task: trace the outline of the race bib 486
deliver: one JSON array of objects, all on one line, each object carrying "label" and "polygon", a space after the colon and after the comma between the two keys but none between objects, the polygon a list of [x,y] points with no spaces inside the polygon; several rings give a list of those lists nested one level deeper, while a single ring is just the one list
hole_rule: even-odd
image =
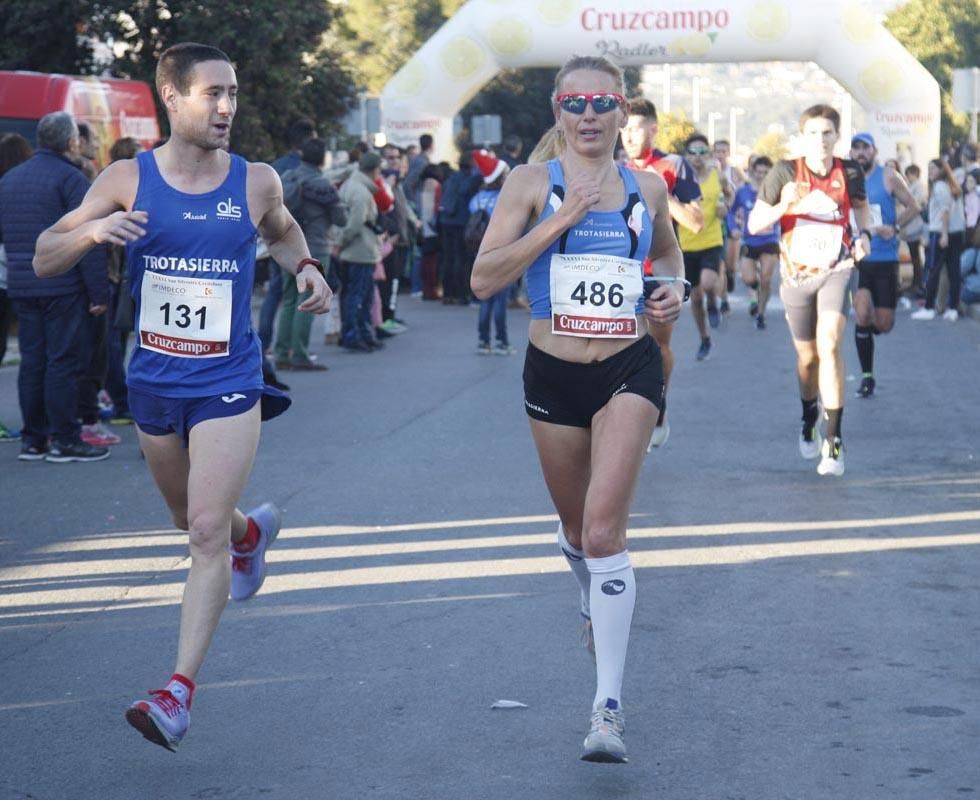
[{"label": "race bib 486", "polygon": [[577,255],[555,254],[551,258],[550,280],[551,286],[552,332],[557,334],[593,338],[635,338],[639,335],[635,310],[643,289],[641,262],[632,259],[598,254],[581,254]]}]

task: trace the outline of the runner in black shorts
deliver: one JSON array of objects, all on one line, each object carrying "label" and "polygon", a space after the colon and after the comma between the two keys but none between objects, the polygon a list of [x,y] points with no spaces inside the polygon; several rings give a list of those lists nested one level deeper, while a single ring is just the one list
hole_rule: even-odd
[{"label": "runner in black shorts", "polygon": [[[855,341],[862,370],[862,380],[857,392],[857,397],[869,397],[873,395],[876,383],[873,373],[874,349],[874,335],[889,333],[894,325],[898,294],[898,230],[917,216],[917,205],[903,176],[891,167],[876,165],[877,151],[873,136],[869,133],[858,133],[852,138],[850,156],[862,167],[871,215],[871,253],[858,265],[858,285],[854,295],[855,322]],[[896,201],[902,206],[902,213],[898,213]]]},{"label": "runner in black shorts", "polygon": [[[846,323],[847,291],[854,262],[864,258],[870,247],[870,217],[861,167],[855,162],[836,159],[832,153],[840,135],[840,115],[827,105],[815,105],[802,113],[800,123],[805,158],[778,163],[769,173],[749,218],[748,231],[757,235],[779,221],[781,229],[781,295],[795,348],[804,423],[798,444],[801,455],[807,459],[821,457],[816,471],[821,475],[843,476],[844,466],[841,424],[844,400],[844,367],[841,346]],[[826,429],[823,443],[816,428],[819,412],[818,397],[823,404]],[[861,232],[853,241],[849,222],[852,207]]]},{"label": "runner in black shorts", "polygon": [[706,135],[697,132],[688,137],[685,147],[685,154],[691,161],[702,195],[703,228],[696,233],[683,227],[678,230],[678,240],[684,255],[686,277],[692,285],[691,309],[700,337],[700,346],[695,358],[700,361],[708,358],[712,343],[707,328],[719,328],[721,316],[717,301],[724,279],[722,264],[724,253],[723,221],[735,194],[728,180],[713,164]]},{"label": "runner in black shorts", "polygon": [[[656,173],[629,170],[614,163],[613,151],[628,111],[620,68],[603,58],[575,57],[561,69],[556,79],[553,109],[561,145],[558,157],[543,164],[518,165],[505,183],[473,267],[471,283],[475,295],[486,299],[526,274],[532,317],[524,373],[525,405],[545,480],[560,519],[558,543],[578,582],[587,643],[593,643],[596,662],[596,690],[591,707],[590,727],[581,756],[585,761],[626,762],[621,690],[637,584],[625,544],[629,510],[644,455],[662,403],[664,381],[658,345],[647,333],[646,320],[661,324],[676,321],[681,309],[683,264],[670,221],[666,182]],[[666,278],[645,301],[643,263],[649,257],[654,275]]]}]

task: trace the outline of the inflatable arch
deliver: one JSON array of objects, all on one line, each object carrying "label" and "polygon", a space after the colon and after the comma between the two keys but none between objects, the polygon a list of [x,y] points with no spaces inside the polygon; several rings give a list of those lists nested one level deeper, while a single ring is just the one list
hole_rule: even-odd
[{"label": "inflatable arch", "polygon": [[[502,69],[562,65],[570,55],[605,55],[622,66],[664,63],[776,61],[814,61],[837,80],[868,113],[868,128],[875,136],[882,156],[891,157],[900,152],[920,163],[939,154],[940,89],[928,71],[857,1],[744,0],[469,0],[396,74],[384,89],[382,101],[385,134],[389,140],[402,145],[417,142],[421,133],[432,133],[439,158],[453,153],[452,118],[465,103]],[[800,97],[799,110],[824,98]]]}]

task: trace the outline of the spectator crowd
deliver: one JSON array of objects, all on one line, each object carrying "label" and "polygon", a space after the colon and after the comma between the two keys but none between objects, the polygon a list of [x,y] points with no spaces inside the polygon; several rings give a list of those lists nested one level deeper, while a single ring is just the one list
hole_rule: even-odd
[{"label": "spectator crowd", "polygon": [[[432,136],[423,133],[417,145],[402,147],[390,143],[377,150],[361,142],[348,152],[331,152],[311,119],[300,118],[289,127],[289,151],[271,162],[282,181],[285,204],[302,229],[314,257],[324,264],[329,285],[338,296],[325,320],[324,341],[350,354],[370,355],[410,328],[399,312],[399,298],[406,295],[446,305],[478,305],[476,354],[513,354],[507,331],[507,309],[527,307],[520,282],[478,304],[469,289],[473,261],[504,181],[521,160],[522,141],[509,135],[498,152],[464,149],[455,169],[446,161],[435,162]],[[22,418],[21,431],[9,420],[0,420],[0,441],[20,441],[21,460],[90,461],[105,459],[120,439],[111,426],[130,424],[125,375],[128,339],[134,328],[134,309],[122,246],[98,247],[60,279],[40,281],[31,267],[36,239],[42,231],[79,204],[100,169],[94,132],[62,111],[43,117],[37,128],[37,148],[16,132],[0,136],[0,363],[6,355],[8,333],[16,322],[20,353],[18,396]],[[980,169],[975,146],[968,144],[928,164],[925,182],[916,164],[902,170],[921,213],[900,229],[914,271],[902,301],[915,320],[955,319],[962,304],[980,303]],[[299,308],[306,298],[267,253],[260,240],[256,294],[261,297],[256,322],[265,355],[265,382],[286,390],[283,372],[328,370],[310,349],[314,315]],[[109,149],[111,160],[134,158],[141,148],[136,140],[122,137]]]}]

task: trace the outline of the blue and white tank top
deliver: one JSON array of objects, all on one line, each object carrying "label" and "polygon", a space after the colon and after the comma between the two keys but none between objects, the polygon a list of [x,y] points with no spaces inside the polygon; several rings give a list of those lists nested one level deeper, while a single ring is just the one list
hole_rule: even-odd
[{"label": "blue and white tank top", "polygon": [[[880,166],[876,166],[870,176],[866,176],[865,181],[866,192],[872,218],[872,228],[882,225],[894,226],[897,218],[895,198],[888,192],[884,179],[885,170]],[[890,239],[884,239],[879,236],[873,236],[871,242],[871,251],[865,260],[869,262],[893,262],[898,261],[899,245],[900,241],[897,234]]]},{"label": "blue and white tank top", "polygon": [[128,385],[160,396],[175,398],[212,396],[229,392],[263,388],[261,346],[252,325],[250,303],[254,277],[257,230],[250,219],[246,191],[247,162],[241,156],[231,155],[228,176],[217,189],[203,194],[186,194],[167,184],[159,171],[153,150],[138,155],[139,182],[133,209],[145,211],[149,217],[145,236],[127,246],[126,259],[132,294],[136,307],[136,340],[127,378]]},{"label": "blue and white tank top", "polygon": [[[626,190],[626,202],[620,210],[605,212],[592,211],[549,246],[530,266],[526,275],[528,293],[532,319],[546,319],[551,316],[550,277],[552,254],[600,254],[617,256],[636,260],[638,273],[642,274],[643,262],[650,250],[653,232],[653,220],[633,172],[621,165],[616,165]],[[548,202],[535,224],[539,224],[560,209],[565,193],[564,175],[560,162],[556,159],[547,163],[551,185]],[[641,295],[635,309],[635,315],[643,314],[644,301]]]}]

